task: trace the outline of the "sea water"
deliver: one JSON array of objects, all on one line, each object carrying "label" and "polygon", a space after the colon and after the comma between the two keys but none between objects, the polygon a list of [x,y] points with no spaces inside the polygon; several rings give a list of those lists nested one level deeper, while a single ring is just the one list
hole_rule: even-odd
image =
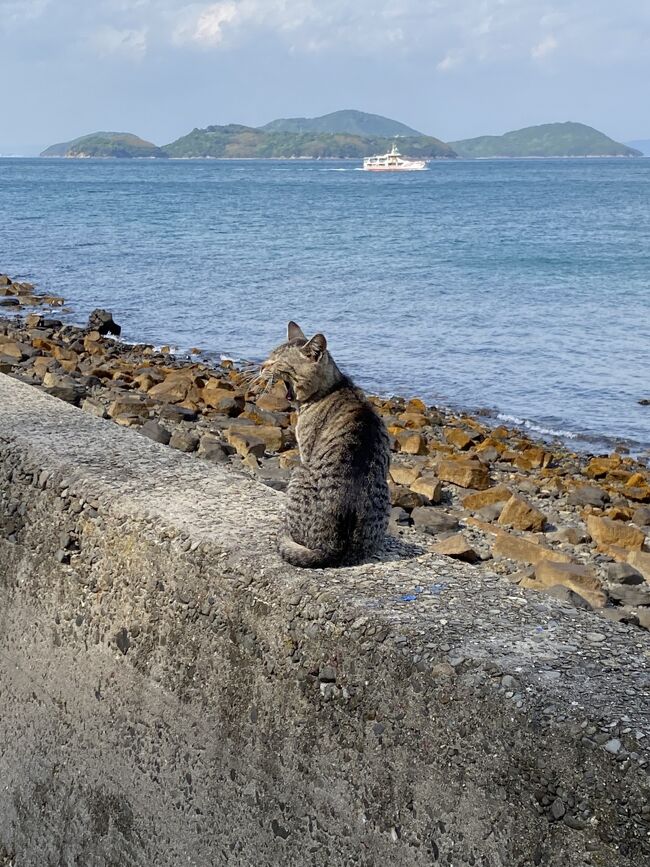
[{"label": "sea water", "polygon": [[596,451],[624,440],[636,449],[650,447],[650,409],[637,401],[650,396],[650,159],[438,161],[423,172],[395,174],[363,173],[354,162],[313,161],[111,160],[0,159],[0,270],[37,283],[40,289],[64,295],[80,323],[95,306],[110,308],[128,340],[200,348],[213,355],[258,360],[284,338],[287,319],[296,319],[308,334],[323,330],[338,363],[367,389],[384,394],[419,395],[428,401],[472,409],[484,407],[511,423],[562,436]]}]

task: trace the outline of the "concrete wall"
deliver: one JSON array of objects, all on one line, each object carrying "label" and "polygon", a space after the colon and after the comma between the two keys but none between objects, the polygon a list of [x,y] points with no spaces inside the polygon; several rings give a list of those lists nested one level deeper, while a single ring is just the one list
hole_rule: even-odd
[{"label": "concrete wall", "polygon": [[272,548],[281,495],[227,469],[176,453],[0,374],[0,862],[18,867],[179,865],[487,865],[497,867],[646,865],[650,857],[647,765],[650,730],[647,668],[650,646],[648,634],[525,592],[486,572],[429,554],[414,557],[394,544],[383,562],[348,569],[305,572],[283,565]]}]

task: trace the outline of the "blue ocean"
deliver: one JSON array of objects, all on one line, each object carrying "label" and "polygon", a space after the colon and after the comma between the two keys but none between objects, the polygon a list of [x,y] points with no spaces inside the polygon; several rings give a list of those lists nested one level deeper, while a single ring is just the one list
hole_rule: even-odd
[{"label": "blue ocean", "polygon": [[483,408],[512,423],[596,451],[624,442],[636,451],[650,448],[650,408],[638,405],[639,398],[650,398],[650,159],[509,160],[432,162],[428,171],[400,175],[364,173],[354,163],[322,161],[171,161],[0,159],[0,270],[37,283],[40,289],[64,295],[74,312],[68,318],[81,322],[97,305],[111,309],[127,340],[176,345],[181,351],[195,345],[215,356],[259,360],[284,337],[287,319],[296,319],[307,332],[324,331],[336,360],[363,386],[380,394],[418,395],[431,402],[472,410]]}]

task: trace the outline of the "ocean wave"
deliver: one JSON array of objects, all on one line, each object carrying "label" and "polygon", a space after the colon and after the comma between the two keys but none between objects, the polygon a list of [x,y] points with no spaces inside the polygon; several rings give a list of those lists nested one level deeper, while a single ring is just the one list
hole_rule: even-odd
[{"label": "ocean wave", "polygon": [[507,414],[497,413],[496,418],[501,421],[515,425],[545,436],[553,436],[572,440],[580,438],[580,434],[572,431],[544,427],[527,419]]}]

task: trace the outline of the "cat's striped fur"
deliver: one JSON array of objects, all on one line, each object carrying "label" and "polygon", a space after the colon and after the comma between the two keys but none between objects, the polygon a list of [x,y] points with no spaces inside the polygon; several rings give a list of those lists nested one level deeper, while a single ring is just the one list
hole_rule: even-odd
[{"label": "cat's striped fur", "polygon": [[308,341],[298,326],[290,321],[287,342],[275,349],[263,366],[264,375],[269,379],[284,381],[290,396],[296,400],[299,408],[296,432],[301,462],[294,470],[288,487],[285,520],[277,542],[281,556],[292,565],[311,568],[358,563],[379,549],[384,539],[390,507],[387,480],[389,460],[389,441],[383,422],[364,395],[338,368],[328,351],[325,337],[319,333]]}]

